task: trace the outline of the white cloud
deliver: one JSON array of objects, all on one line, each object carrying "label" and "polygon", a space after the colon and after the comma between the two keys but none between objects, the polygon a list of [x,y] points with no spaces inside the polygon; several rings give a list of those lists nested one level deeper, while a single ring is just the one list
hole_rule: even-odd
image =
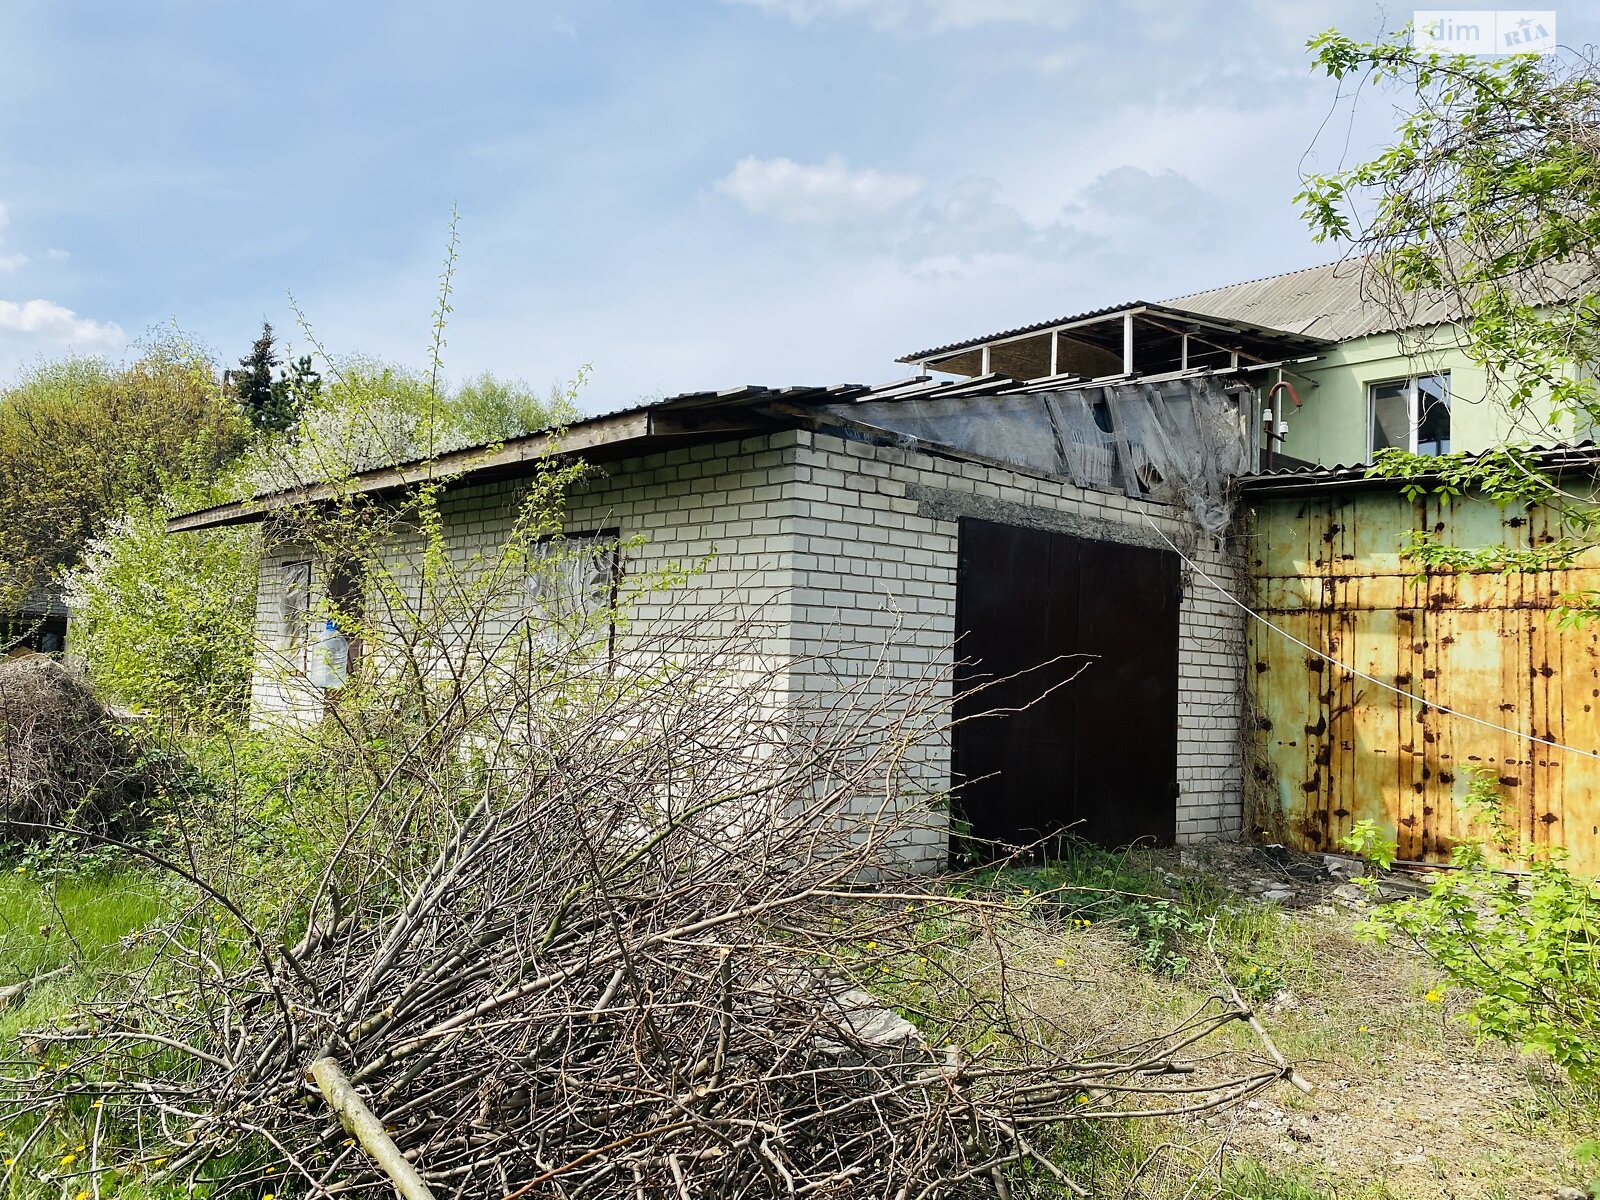
[{"label": "white cloud", "polygon": [[1060,258],[1072,253],[1082,245],[1082,234],[1074,226],[1056,217],[1035,221],[1000,199],[1000,185],[992,178],[970,177],[958,181],[943,199],[919,207],[899,245],[902,258],[921,267],[945,270],[978,260],[1020,255],[1036,260]]},{"label": "white cloud", "polygon": [[1220,199],[1204,189],[1187,176],[1170,168],[1152,171],[1131,165],[1121,165],[1099,173],[1081,192],[1078,199],[1082,209],[1106,219],[1143,224],[1159,231],[1176,231],[1187,236],[1208,235],[1218,227],[1223,207]]},{"label": "white cloud", "polygon": [[833,154],[818,164],[804,164],[785,157],[766,159],[746,157],[714,185],[716,191],[734,200],[749,212],[796,224],[840,224],[885,217],[899,211],[924,189],[925,183],[920,177],[868,168],[852,169],[842,157]]},{"label": "white cloud", "polygon": [[[15,272],[36,261],[35,257],[23,252],[5,252],[4,247],[5,238],[0,234],[0,274]],[[67,251],[56,249],[48,249],[42,257],[47,261],[62,261],[70,257]],[[0,202],[0,230],[4,230],[10,223],[10,214],[6,206]]]},{"label": "white cloud", "polygon": [[1222,203],[1188,176],[1172,169],[1150,170],[1127,164],[1111,167],[1041,203],[1024,206],[993,177],[968,176],[936,189],[918,176],[850,167],[841,157],[833,156],[818,164],[801,164],[787,158],[744,159],[714,187],[749,211],[781,223],[830,227],[841,235],[836,247],[885,254],[917,273],[955,273],[1021,259],[1042,262],[1138,251],[1141,247],[1167,248],[1173,241],[1214,235],[1221,226]]},{"label": "white cloud", "polygon": [[72,310],[48,300],[34,299],[21,302],[0,300],[0,332],[21,334],[37,340],[84,349],[118,349],[126,343],[126,334],[117,324],[97,321],[79,316]]},{"label": "white cloud", "polygon": [[1067,29],[1076,23],[1080,12],[1073,0],[723,0],[727,3],[745,4],[803,25],[835,18],[864,18],[880,29],[931,32],[966,29],[988,24],[1021,24],[1059,30]]}]

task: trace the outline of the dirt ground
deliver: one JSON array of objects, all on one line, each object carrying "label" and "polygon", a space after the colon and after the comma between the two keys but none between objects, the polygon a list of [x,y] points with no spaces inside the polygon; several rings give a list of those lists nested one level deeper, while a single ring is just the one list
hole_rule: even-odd
[{"label": "dirt ground", "polygon": [[[1145,1141],[1181,1149],[1173,1161],[1250,1164],[1250,1170],[1296,1184],[1223,1193],[1266,1200],[1323,1196],[1375,1200],[1581,1197],[1594,1168],[1584,1170],[1570,1155],[1575,1144],[1600,1136],[1600,1093],[1575,1089],[1546,1062],[1497,1043],[1479,1043],[1460,1014],[1468,997],[1449,993],[1437,1000],[1438,979],[1419,955],[1402,947],[1372,945],[1352,933],[1371,895],[1350,881],[1358,865],[1314,856],[1279,856],[1249,846],[1218,845],[1152,855],[1146,864],[1174,884],[1174,895],[1198,877],[1227,888],[1226,906],[1239,911],[1245,953],[1276,971],[1281,983],[1257,998],[1257,1008],[1278,1046],[1315,1088],[1306,1096],[1285,1084],[1230,1111],[1167,1121],[1141,1132]],[[1107,962],[1115,934],[1097,934],[1103,945],[1079,944],[1080,953],[1095,960],[1104,1020],[1156,1022],[1174,1010],[1171,985],[1140,978]],[[1382,891],[1391,897],[1424,886],[1418,879],[1386,878]],[[1168,1195],[1148,1176],[1121,1194],[1154,1197]],[[1208,986],[1205,970],[1194,969],[1179,982],[1197,992]],[[1258,1049],[1240,1040],[1241,1055]]]},{"label": "dirt ground", "polygon": [[[1434,979],[1426,962],[1405,950],[1354,941],[1349,932],[1372,896],[1350,880],[1361,868],[1346,859],[1271,853],[1250,846],[1207,845],[1181,855],[1181,866],[1205,870],[1238,894],[1279,909],[1285,919],[1306,927],[1315,964],[1332,977],[1302,995],[1291,981],[1262,1006],[1262,1016],[1315,1089],[1308,1097],[1284,1086],[1230,1114],[1199,1120],[1208,1133],[1271,1168],[1294,1168],[1332,1183],[1366,1184],[1403,1197],[1554,1197],[1586,1177],[1567,1152],[1575,1143],[1600,1133],[1578,1125],[1593,1115],[1592,1096],[1579,1095],[1546,1063],[1498,1043],[1479,1042],[1459,1016],[1464,996],[1438,1006],[1421,999]],[[1378,890],[1390,898],[1421,890],[1427,878],[1394,874]]]}]

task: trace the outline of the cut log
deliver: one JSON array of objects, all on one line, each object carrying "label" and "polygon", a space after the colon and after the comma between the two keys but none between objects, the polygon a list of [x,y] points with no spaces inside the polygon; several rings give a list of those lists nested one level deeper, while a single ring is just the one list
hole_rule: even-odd
[{"label": "cut log", "polygon": [[313,1061],[308,1072],[344,1127],[390,1178],[402,1200],[435,1200],[433,1194],[416,1170],[385,1131],[382,1123],[367,1106],[333,1058],[325,1057]]}]

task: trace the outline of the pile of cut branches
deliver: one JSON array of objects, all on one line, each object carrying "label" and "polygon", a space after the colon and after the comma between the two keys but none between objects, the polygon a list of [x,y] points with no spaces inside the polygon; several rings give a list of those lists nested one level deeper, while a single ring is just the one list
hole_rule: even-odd
[{"label": "pile of cut branches", "polygon": [[228,1195],[380,1195],[412,1171],[407,1193],[460,1197],[945,1196],[1000,1192],[1025,1173],[1079,1191],[1057,1158],[1066,1124],[1232,1103],[1288,1074],[1281,1058],[1246,1063],[1204,1047],[1209,1034],[1251,1015],[1226,992],[1164,1034],[1129,1045],[1088,1044],[1027,1000],[1046,905],[1006,904],[905,870],[915,846],[944,848],[928,774],[947,736],[948,679],[936,670],[920,678],[889,661],[851,660],[831,691],[795,696],[794,679],[827,669],[770,655],[759,617],[671,622],[659,637],[635,625],[615,659],[608,638],[507,628],[500,615],[526,589],[529,556],[508,554],[465,581],[451,575],[422,601],[417,588],[376,584],[360,631],[369,672],[346,687],[307,741],[299,779],[342,790],[332,800],[294,783],[281,786],[297,844],[320,847],[280,877],[267,873],[252,804],[222,794],[216,815],[192,814],[180,853],[135,848],[193,889],[190,912],[141,933],[136,970],[57,1026],[31,1031],[31,1054],[0,1065],[0,1120],[39,1137],[63,1111],[86,1119],[85,1144],[46,1176],[75,1192],[84,1172],[147,1172]]},{"label": "pile of cut branches", "polygon": [[138,746],[80,676],[47,656],[33,655],[0,661],[0,842],[37,840],[55,827],[100,832],[125,826],[134,819],[145,789]]},{"label": "pile of cut branches", "polygon": [[381,857],[359,833],[330,861],[299,944],[284,947],[216,884],[173,862],[201,886],[203,918],[173,930],[144,987],[39,1037],[52,1072],[22,1062],[4,1087],[12,1116],[79,1094],[139,1131],[96,1150],[101,1168],[162,1159],[162,1171],[242,1188],[297,1176],[305,1194],[369,1194],[387,1184],[381,1167],[339,1126],[306,1070],[331,1056],[429,1187],[453,1196],[954,1195],[993,1186],[1024,1159],[1053,1174],[1050,1128],[1062,1122],[1224,1104],[1282,1076],[1272,1063],[1243,1075],[1195,1073],[1191,1046],[1244,1013],[1222,999],[1164,1037],[1081,1061],[1063,1056],[1064,1037],[1025,1004],[1009,931],[1032,917],[1003,903],[955,898],[928,880],[894,879],[895,848],[911,833],[900,792],[902,759],[937,708],[931,680],[889,685],[840,705],[829,721],[794,723],[771,713],[772,675],[709,686],[690,669],[606,690],[530,742],[509,729],[469,767],[434,745],[390,774],[416,779],[402,826],[416,834],[460,802],[431,855]]}]

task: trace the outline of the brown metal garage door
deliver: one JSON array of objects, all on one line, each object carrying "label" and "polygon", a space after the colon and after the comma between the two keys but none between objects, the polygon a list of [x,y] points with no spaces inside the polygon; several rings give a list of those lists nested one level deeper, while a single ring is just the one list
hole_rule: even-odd
[{"label": "brown metal garage door", "polygon": [[1083,539],[1066,534],[962,519],[957,596],[957,669],[952,771],[959,813],[977,840],[1026,845],[1064,830],[1110,847],[1145,841],[1169,845],[1175,832],[1177,731],[1178,561],[1170,552]]}]

